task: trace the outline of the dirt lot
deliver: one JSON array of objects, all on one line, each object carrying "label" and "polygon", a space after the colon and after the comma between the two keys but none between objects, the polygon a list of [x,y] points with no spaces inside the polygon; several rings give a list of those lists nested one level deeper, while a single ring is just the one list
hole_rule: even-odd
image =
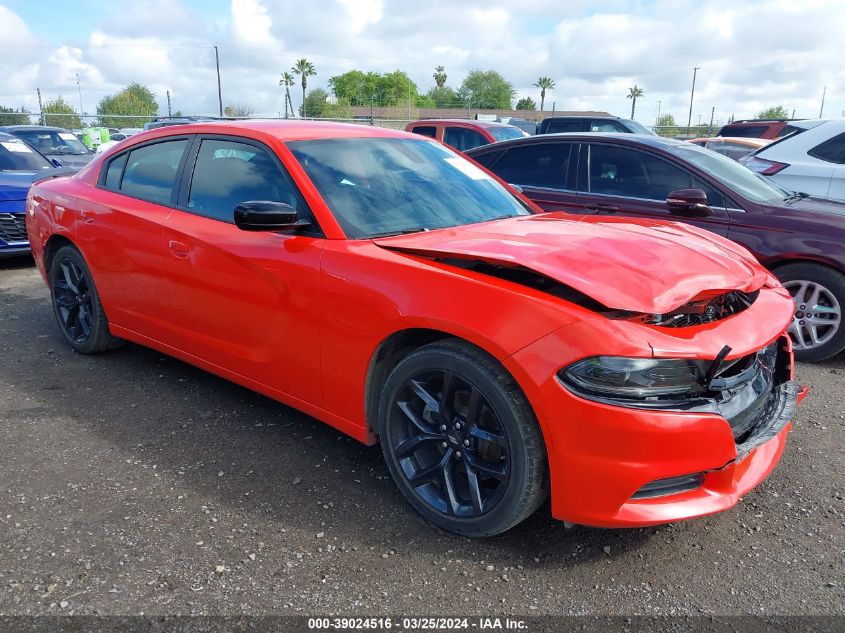
[{"label": "dirt lot", "polygon": [[27,261],[0,262],[0,614],[265,614],[685,614],[845,614],[845,468],[845,358],[799,368],[798,379],[814,389],[799,411],[786,453],[777,471],[733,510],[718,516],[651,529],[616,531],[580,528],[569,530],[549,518],[548,507],[504,536],[477,542],[436,532],[421,522],[395,490],[377,448],[362,446],[304,415],[182,363],[133,345],[94,358],[75,354],[59,338],[44,287],[33,266]]}]

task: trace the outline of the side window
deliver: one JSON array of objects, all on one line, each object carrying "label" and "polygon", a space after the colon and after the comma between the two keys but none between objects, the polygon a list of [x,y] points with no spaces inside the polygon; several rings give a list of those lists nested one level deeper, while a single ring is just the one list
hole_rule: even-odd
[{"label": "side window", "polygon": [[188,144],[187,138],[182,140],[167,141],[141,147],[129,153],[119,191],[127,195],[165,204],[171,202],[178,169],[182,156]]},{"label": "side window", "polygon": [[415,126],[411,131],[416,134],[417,134],[433,138],[436,138],[436,126]]},{"label": "side window", "polygon": [[626,130],[620,125],[613,121],[599,120],[595,120],[591,122],[590,128],[590,132],[626,132]]},{"label": "side window", "polygon": [[569,167],[573,143],[540,143],[510,149],[497,161],[492,170],[501,178],[507,182],[521,185],[560,189],[566,189],[566,178]]},{"label": "side window", "polygon": [[845,163],[845,132],[830,139],[810,150],[808,154],[816,158],[829,162],[841,164]]},{"label": "side window", "polygon": [[187,205],[189,209],[209,218],[232,223],[234,208],[242,202],[262,200],[287,203],[298,210],[305,210],[305,202],[285,174],[281,172],[266,150],[250,144],[218,139],[203,139],[201,144],[194,168]]},{"label": "side window", "polygon": [[465,151],[479,146],[488,144],[488,141],[479,133],[471,129],[459,127],[445,127],[443,142],[460,151]]},{"label": "side window", "polygon": [[128,157],[128,153],[124,153],[109,162],[104,182],[105,188],[113,190],[119,190],[121,179]]},{"label": "side window", "polygon": [[495,164],[503,152],[499,151],[485,151],[485,152],[477,155],[473,155],[471,158],[488,169],[492,170],[491,166]]},{"label": "side window", "polygon": [[698,178],[694,178],[693,187],[704,191],[707,196],[708,205],[712,207],[723,208],[727,207],[726,201],[723,194]]},{"label": "side window", "polygon": [[554,133],[577,132],[586,131],[585,121],[581,120],[575,120],[554,120],[549,123],[546,129],[546,133]]},{"label": "side window", "polygon": [[589,191],[600,194],[655,200],[664,200],[669,192],[674,190],[695,187],[695,180],[692,175],[680,168],[662,159],[640,151],[607,145],[593,144],[590,148],[589,175]]}]

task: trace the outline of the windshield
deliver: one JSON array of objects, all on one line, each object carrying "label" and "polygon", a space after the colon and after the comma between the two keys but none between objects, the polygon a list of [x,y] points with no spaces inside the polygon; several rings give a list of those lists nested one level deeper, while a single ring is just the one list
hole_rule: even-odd
[{"label": "windshield", "polygon": [[21,140],[13,137],[11,138],[5,137],[0,139],[0,171],[31,171],[52,169],[53,165],[42,156],[36,152]]},{"label": "windshield", "polygon": [[50,130],[16,130],[14,134],[25,141],[43,154],[66,155],[80,155],[90,153],[85,146],[74,134],[70,132]]},{"label": "windshield", "polygon": [[496,142],[519,138],[523,138],[529,135],[521,129],[512,126],[508,127],[492,127],[487,128],[487,130],[494,138]]},{"label": "windshield", "polygon": [[644,126],[633,120],[626,120],[627,124],[632,133],[651,135],[655,135],[655,132],[649,129]]},{"label": "windshield", "polygon": [[715,178],[730,189],[754,202],[767,203],[782,201],[790,196],[788,192],[764,177],[759,175],[737,162],[721,154],[692,144],[686,144],[666,148],[673,154],[682,160],[690,162]]},{"label": "windshield", "polygon": [[348,237],[355,239],[463,225],[532,213],[504,187],[466,159],[436,143],[425,140],[389,138],[350,138],[295,141],[287,144],[326,202]]}]

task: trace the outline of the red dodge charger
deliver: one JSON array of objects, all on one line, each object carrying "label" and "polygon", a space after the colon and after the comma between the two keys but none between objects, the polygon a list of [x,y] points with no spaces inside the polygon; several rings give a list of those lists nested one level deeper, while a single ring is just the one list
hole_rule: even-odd
[{"label": "red dodge charger", "polygon": [[50,288],[55,316],[66,341],[80,353],[103,352],[127,340],[164,352],[295,407],[368,444],[380,443],[391,474],[409,503],[430,522],[455,533],[478,537],[503,532],[528,517],[551,494],[551,514],[566,522],[609,527],[644,526],[709,514],[729,508],[772,471],[784,448],[792,414],[803,392],[794,383],[792,352],[785,332],[794,310],[789,293],[739,245],[692,226],[658,221],[544,213],[495,177],[441,144],[408,133],[362,126],[296,122],[227,122],[168,127],[137,135],[98,158],[77,175],[38,182],[28,195],[27,229],[39,270]]}]

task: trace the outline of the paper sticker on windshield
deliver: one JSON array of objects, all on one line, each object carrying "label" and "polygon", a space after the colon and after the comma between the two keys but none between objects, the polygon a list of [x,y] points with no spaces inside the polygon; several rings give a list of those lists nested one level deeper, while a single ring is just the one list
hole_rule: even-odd
[{"label": "paper sticker on windshield", "polygon": [[66,140],[76,140],[76,136],[71,133],[61,132],[58,134],[61,139]]},{"label": "paper sticker on windshield", "polygon": [[443,160],[473,180],[491,180],[491,177],[474,165],[463,159],[455,157],[448,157]]},{"label": "paper sticker on windshield", "polygon": [[31,153],[32,151],[25,143],[21,142],[0,142],[0,146],[1,145],[7,150],[11,152],[26,153]]}]

